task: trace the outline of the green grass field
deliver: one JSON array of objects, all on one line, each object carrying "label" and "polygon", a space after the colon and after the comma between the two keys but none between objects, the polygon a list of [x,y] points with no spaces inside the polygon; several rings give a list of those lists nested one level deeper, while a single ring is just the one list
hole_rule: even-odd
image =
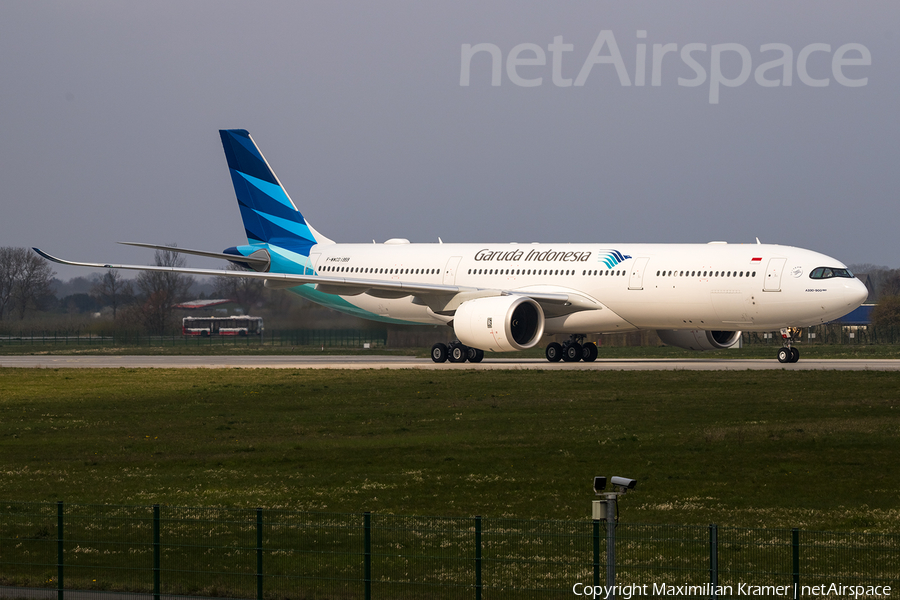
[{"label": "green grass field", "polygon": [[75,503],[263,507],[342,512],[371,511],[395,514],[580,519],[589,518],[593,475],[620,475],[639,479],[638,489],[621,500],[621,520],[633,522],[900,532],[900,374],[881,372],[559,372],[200,370],[0,370],[0,498],[21,501],[63,500]]}]

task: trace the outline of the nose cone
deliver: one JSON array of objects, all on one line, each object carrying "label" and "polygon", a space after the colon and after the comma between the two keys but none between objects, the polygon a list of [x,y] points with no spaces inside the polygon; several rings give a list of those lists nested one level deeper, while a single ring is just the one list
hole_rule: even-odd
[{"label": "nose cone", "polygon": [[858,278],[854,278],[847,284],[845,296],[847,297],[848,303],[854,309],[863,303],[867,298],[869,293],[867,287]]}]

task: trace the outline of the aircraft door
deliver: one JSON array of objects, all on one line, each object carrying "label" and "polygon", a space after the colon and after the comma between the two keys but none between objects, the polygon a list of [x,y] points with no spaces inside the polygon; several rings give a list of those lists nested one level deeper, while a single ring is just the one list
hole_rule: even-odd
[{"label": "aircraft door", "polygon": [[630,274],[629,285],[630,290],[643,290],[643,278],[649,259],[648,257],[638,257],[632,266]]},{"label": "aircraft door", "polygon": [[454,285],[458,267],[461,260],[461,256],[456,256],[449,259],[445,267],[443,275],[443,284],[448,285]]},{"label": "aircraft door", "polygon": [[766,271],[763,291],[769,291],[774,292],[781,291],[781,281],[783,269],[787,258],[772,258],[769,261]]}]

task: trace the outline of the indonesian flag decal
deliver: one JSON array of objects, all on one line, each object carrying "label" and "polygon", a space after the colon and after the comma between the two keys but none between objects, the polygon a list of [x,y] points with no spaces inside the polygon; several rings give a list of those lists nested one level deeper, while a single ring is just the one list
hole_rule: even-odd
[{"label": "indonesian flag decal", "polygon": [[760,257],[755,257],[751,259],[751,263],[757,262],[761,262],[762,258]]}]

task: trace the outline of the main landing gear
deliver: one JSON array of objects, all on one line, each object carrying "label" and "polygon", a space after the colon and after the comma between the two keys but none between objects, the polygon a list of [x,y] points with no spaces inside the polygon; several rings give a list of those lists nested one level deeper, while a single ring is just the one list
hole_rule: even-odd
[{"label": "main landing gear", "polygon": [[561,344],[552,341],[546,348],[545,355],[548,361],[555,362],[562,360],[566,362],[576,362],[580,360],[587,362],[591,362],[595,361],[598,355],[598,347],[592,342],[584,343],[585,335],[581,334],[573,334],[570,338]]},{"label": "main landing gear", "polygon": [[431,353],[432,360],[436,363],[442,363],[448,361],[452,363],[463,363],[467,361],[474,363],[480,363],[484,357],[484,351],[479,349],[468,347],[458,341],[454,341],[449,344],[437,343],[432,346]]},{"label": "main landing gear", "polygon": [[778,351],[777,358],[780,363],[797,363],[800,357],[800,353],[798,349],[792,346],[793,339],[795,334],[799,337],[801,329],[797,328],[782,328],[781,333],[784,346]]}]

